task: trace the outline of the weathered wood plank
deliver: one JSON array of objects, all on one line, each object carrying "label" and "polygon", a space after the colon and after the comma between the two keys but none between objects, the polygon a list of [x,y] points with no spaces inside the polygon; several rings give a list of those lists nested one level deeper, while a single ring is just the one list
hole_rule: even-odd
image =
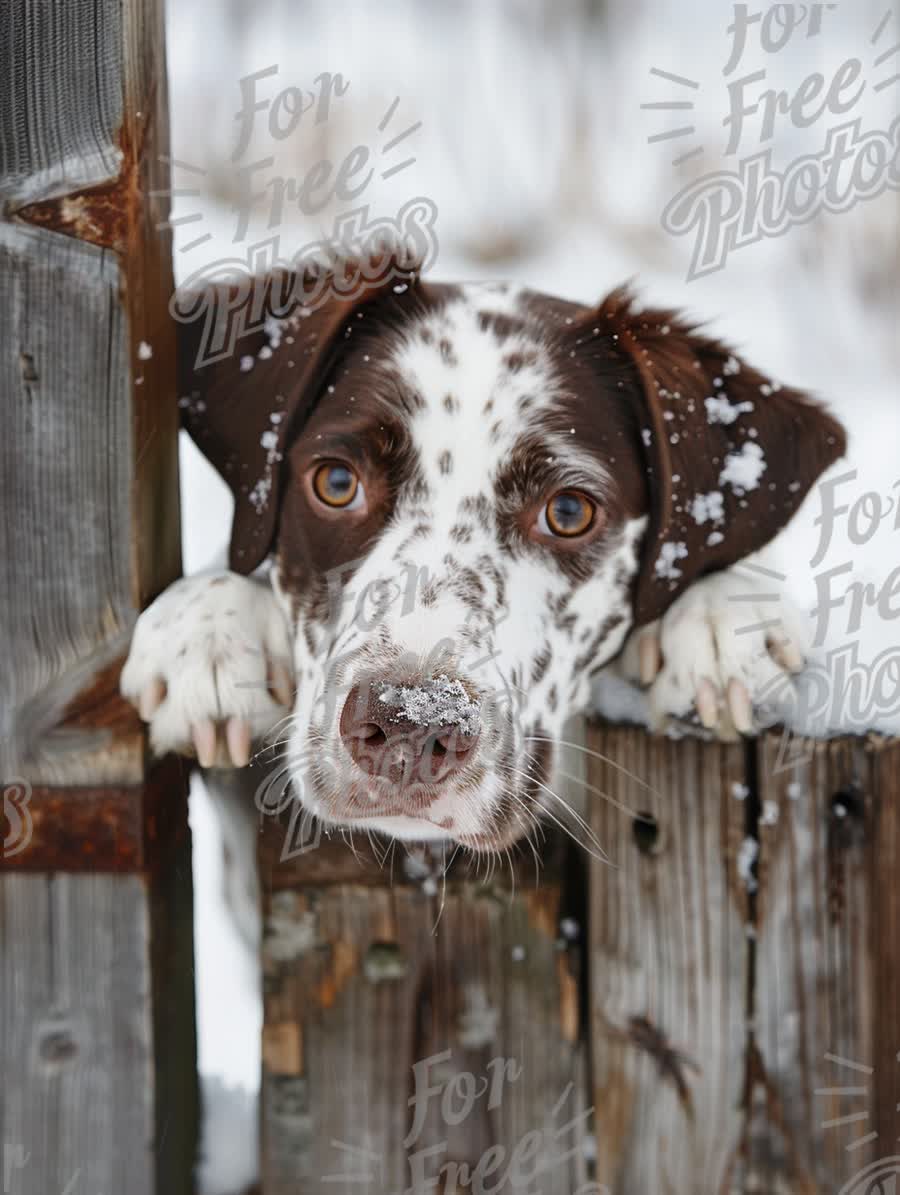
[{"label": "weathered wood plank", "polygon": [[[597,753],[588,770],[588,782],[616,802],[591,793],[591,826],[611,862],[591,862],[589,950],[593,1080],[597,1143],[597,1180],[617,1195],[639,1192],[729,1192],[741,1141],[749,973],[747,933],[749,902],[741,854],[747,830],[744,794],[745,760],[743,747],[652,738],[640,729],[599,725],[589,731],[588,746]],[[626,810],[653,818],[637,822]]]},{"label": "weathered wood plank", "polygon": [[110,515],[130,508],[131,463],[134,457],[131,410],[123,392],[129,375],[127,332],[117,297],[120,278],[117,263],[100,250],[63,237],[0,223],[0,308],[5,314],[0,385],[5,395],[6,433],[0,442],[5,509],[11,514],[0,526],[0,552],[5,563],[0,601],[8,664],[2,675],[3,743],[0,775],[13,776],[33,761],[31,778],[40,777],[40,739],[60,721],[64,708],[97,669],[122,652],[133,617],[128,519]]},{"label": "weathered wood plank", "polygon": [[900,740],[877,743],[871,776],[871,872],[870,889],[872,904],[869,941],[873,975],[873,1005],[874,1021],[872,1059],[875,1066],[872,1130],[879,1132],[880,1156],[900,1155],[900,1030],[900,885],[896,882],[900,871]]},{"label": "weathered wood plank", "polygon": [[130,876],[22,874],[4,876],[0,885],[0,1068],[4,1077],[0,1111],[0,1140],[29,1163],[11,1177],[10,1195],[59,1195],[66,1190],[156,1195],[189,1192],[194,1143],[192,1069],[179,1063],[179,1054],[189,1061],[194,1053],[192,1017],[184,1015],[193,1005],[190,847],[187,840],[159,874]]},{"label": "weathered wood plank", "polygon": [[[535,886],[533,861],[519,872],[515,892],[505,877],[484,884],[451,875],[444,890],[441,879],[427,874],[412,881],[398,861],[373,884],[371,861],[363,863],[364,885],[346,880],[349,850],[343,843],[327,843],[291,865],[293,885],[276,880],[283,828],[269,823],[263,831],[265,1015],[263,1093],[263,1193],[426,1190],[423,1180],[454,1164],[483,1169],[486,1190],[508,1175],[502,1191],[570,1195],[584,1179],[583,1141],[591,1120],[585,1102],[576,956],[559,930],[563,895],[559,869],[551,871]],[[315,860],[304,884],[302,861]]]},{"label": "weathered wood plank", "polygon": [[[18,1],[6,7],[0,141],[4,151],[0,196],[7,200],[0,226],[0,390],[4,395],[5,434],[0,442],[0,473],[6,517],[0,524],[0,556],[7,564],[0,582],[0,624],[9,655],[0,682],[0,776],[23,775],[35,783],[137,782],[143,771],[142,737],[99,738],[86,727],[58,732],[67,706],[99,670],[123,652],[138,608],[179,572],[174,330],[167,309],[172,290],[171,251],[165,195],[148,195],[167,186],[162,6],[155,0],[134,0],[112,7],[83,0],[60,6]],[[74,51],[82,42],[90,48],[80,60]]]},{"label": "weathered wood plank", "polygon": [[896,881],[900,849],[900,744],[858,739],[795,743],[789,757],[803,762],[780,766],[780,741],[774,734],[760,743],[759,785],[761,801],[753,1107],[750,1137],[751,1179],[762,1190],[835,1195],[870,1163],[895,1155],[900,1097],[897,1056],[900,1039],[900,902]]},{"label": "weathered wood plank", "polygon": [[121,152],[117,144],[123,120],[123,91],[120,72],[124,5],[117,0],[101,0],[97,3],[48,4],[39,0],[21,0],[3,5],[0,26],[5,68],[0,75],[0,194],[23,202],[100,183],[118,174]]},{"label": "weathered wood plank", "polygon": [[[808,744],[806,769],[778,772],[775,737],[739,746],[652,738],[640,729],[596,726],[589,733],[588,803],[592,830],[612,860],[590,862],[589,1005],[597,1183],[615,1193],[641,1191],[833,1195],[897,1173],[893,1163],[900,1089],[900,913],[895,880],[900,844],[900,743],[854,740]],[[265,1191],[358,1189],[364,1174],[379,1191],[411,1190],[410,1153],[435,1146],[441,1160],[474,1161],[494,1142],[516,1140],[522,1125],[550,1107],[561,1069],[550,1064],[566,1032],[545,1055],[532,1049],[529,1062],[539,1076],[515,1125],[483,1127],[474,1112],[458,1136],[448,1129],[433,1099],[411,1148],[403,1143],[406,1104],[417,1091],[414,1064],[454,1046],[444,1083],[465,1072],[479,1074],[479,1060],[460,1041],[460,1026],[496,1024],[495,1052],[509,1058],[512,1026],[558,1020],[576,976],[549,983],[549,955],[527,976],[517,1005],[500,961],[526,938],[516,919],[553,925],[561,897],[545,884],[493,922],[482,891],[450,883],[436,939],[427,932],[436,901],[405,880],[388,890],[376,863],[334,844],[281,863],[282,832],[268,826],[261,840],[267,913],[264,1147]],[[562,1071],[578,1074],[577,1056]]]},{"label": "weathered wood plank", "polygon": [[15,1149],[14,1195],[72,1192],[186,1195],[191,1190],[197,1104],[194,1056],[190,854],[183,777],[161,773],[149,781],[144,734],[117,691],[118,668],[138,609],[179,573],[174,329],[167,313],[172,284],[168,207],[166,80],[162,0],[13,0],[0,11],[0,377],[5,422],[0,452],[3,518],[0,522],[0,632],[6,653],[0,683],[0,780],[34,785],[27,848],[6,860],[0,880],[0,1143]]}]

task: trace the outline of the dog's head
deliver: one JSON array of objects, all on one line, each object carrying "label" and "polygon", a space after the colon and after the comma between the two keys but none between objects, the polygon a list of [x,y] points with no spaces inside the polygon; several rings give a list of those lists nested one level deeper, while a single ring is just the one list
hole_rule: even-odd
[{"label": "dog's head", "polygon": [[[369,827],[407,838],[448,837],[475,848],[497,848],[526,832],[543,810],[554,818],[553,759],[564,720],[588,702],[590,677],[619,653],[631,628],[655,620],[695,578],[727,566],[763,545],[790,519],[816,478],[845,448],[841,427],[801,396],[772,382],[670,313],[639,310],[623,291],[592,309],[504,286],[436,285],[397,275],[354,299],[336,297],[312,310],[282,302],[282,318],[243,338],[234,357],[196,371],[198,326],[183,332],[182,400],[188,428],[235,492],[231,567],[249,573],[271,554],[275,583],[295,630],[296,699],[286,744],[297,797],[325,822]],[[273,283],[260,283],[265,308]]]}]

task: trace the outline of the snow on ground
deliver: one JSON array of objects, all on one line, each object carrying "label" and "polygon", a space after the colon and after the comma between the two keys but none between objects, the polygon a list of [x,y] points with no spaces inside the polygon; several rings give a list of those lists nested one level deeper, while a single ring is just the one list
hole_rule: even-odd
[{"label": "snow on ground", "polygon": [[[688,308],[774,377],[814,391],[826,399],[849,427],[857,477],[833,489],[842,505],[862,501],[861,523],[839,514],[828,551],[814,568],[823,490],[816,489],[770,563],[788,577],[784,590],[807,611],[815,606],[822,570],[850,563],[854,576],[882,589],[900,560],[900,434],[897,194],[890,191],[843,214],[823,215],[779,238],[763,240],[732,254],[724,269],[687,284],[690,239],[668,236],[659,222],[666,201],[695,176],[723,163],[724,68],[729,46],[721,0],[610,0],[606,23],[587,24],[588,0],[560,6],[538,0],[451,0],[429,7],[427,22],[413,0],[372,4],[308,0],[299,11],[284,0],[247,4],[187,0],[170,6],[168,44],[174,156],[175,217],[192,217],[176,228],[175,268],[179,282],[221,260],[241,258],[248,244],[278,234],[283,257],[329,233],[335,214],[352,205],[329,202],[307,219],[289,201],[273,216],[271,185],[245,230],[238,230],[232,205],[241,192],[240,169],[271,155],[274,163],[251,174],[250,187],[259,192],[278,175],[300,179],[310,164],[326,156],[337,166],[356,145],[369,145],[377,170],[362,199],[375,217],[395,214],[406,199],[422,195],[437,202],[440,250],[434,276],[451,279],[507,279],[587,303],[632,277],[647,303]],[[218,1195],[237,1189],[251,1173],[256,1134],[253,1100],[258,1085],[260,1008],[257,975],[223,912],[218,829],[200,785],[192,793],[197,888],[196,917],[200,1066],[209,1095],[210,1152],[219,1165],[204,1170],[204,1191]],[[873,35],[887,7],[882,0],[857,0],[836,7],[827,36],[793,38],[778,55],[778,71],[796,84],[813,69],[830,78],[847,56],[858,52],[868,84],[858,112],[866,127],[886,128],[897,109],[897,86],[875,90]],[[321,72],[341,73],[349,87],[317,125],[312,107],[289,138],[271,139],[263,110],[244,151],[231,161],[240,123],[241,79],[271,66],[278,72],[257,81],[258,96],[271,100],[289,84],[315,91]],[[184,549],[187,572],[202,568],[226,542],[231,512],[227,489],[187,441],[182,452]],[[869,669],[890,648],[900,657],[900,623],[884,615],[900,605],[899,596],[866,610],[859,627],[847,629],[846,607],[834,610],[818,659],[852,642]],[[804,130],[780,118],[770,144],[779,162],[822,148],[827,120]],[[648,144],[647,137],[691,120],[693,139]],[[867,542],[860,542],[877,499],[894,505]],[[738,74],[771,65],[751,39]],[[667,113],[640,105],[687,97],[694,109]],[[707,158],[672,167],[676,154],[702,142]],[[900,20],[896,15],[878,49],[897,44]],[[672,84],[650,68],[692,79],[697,87]],[[384,179],[380,176],[414,154],[416,162]],[[391,144],[418,121],[422,127]]]},{"label": "snow on ground", "polygon": [[196,996],[197,1000],[198,1055],[205,1130],[199,1170],[199,1188],[206,1195],[231,1195],[246,1190],[257,1176],[258,1114],[256,1098],[260,1075],[261,979],[257,961],[240,937],[224,903],[222,837],[218,819],[201,779],[196,773],[191,785],[190,820],[193,843]]}]

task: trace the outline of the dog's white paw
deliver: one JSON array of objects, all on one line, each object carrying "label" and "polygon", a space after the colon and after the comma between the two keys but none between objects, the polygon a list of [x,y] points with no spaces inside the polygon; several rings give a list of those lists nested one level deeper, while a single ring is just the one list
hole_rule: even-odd
[{"label": "dog's white paw", "polygon": [[764,581],[730,569],[699,581],[678,598],[661,619],[632,634],[622,655],[620,672],[646,689],[652,722],[658,730],[671,718],[682,719],[698,718],[703,727],[727,741],[754,732],[754,706],[766,695],[790,682],[790,677],[803,669],[809,641],[804,618],[783,596],[773,594]]},{"label": "dog's white paw", "polygon": [[284,716],[294,700],[289,631],[269,585],[227,571],[185,578],[172,585],[139,617],[120,683],[122,694],[136,705],[143,720],[149,723],[151,745],[159,754],[171,750],[196,756],[202,766],[245,766],[249,760],[252,740],[264,737]]}]

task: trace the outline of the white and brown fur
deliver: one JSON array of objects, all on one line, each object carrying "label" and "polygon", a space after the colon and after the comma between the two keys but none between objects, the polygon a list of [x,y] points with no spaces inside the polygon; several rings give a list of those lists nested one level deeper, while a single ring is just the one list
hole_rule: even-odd
[{"label": "white and brown fur", "polygon": [[[817,478],[845,449],[842,428],[801,394],[779,387],[669,312],[642,311],[621,291],[592,309],[505,286],[431,284],[412,273],[392,278],[353,301],[336,299],[311,313],[283,310],[279,326],[240,341],[234,358],[195,372],[198,329],[183,329],[182,402],[187,429],[233,489],[235,509],[228,574],[183,580],[140,618],[122,689],[142,705],[156,749],[196,750],[205,763],[228,748],[236,763],[246,762],[249,741],[274,731],[296,799],[325,823],[363,827],[406,839],[444,838],[478,850],[498,850],[559,813],[553,782],[555,747],[566,719],[589,703],[591,677],[638,644],[642,629],[683,621],[733,564],[763,546],[788,522]],[[339,732],[343,700],[360,683],[421,683],[435,676],[457,677],[480,706],[482,734],[460,770],[440,784],[406,787],[363,773],[349,756]],[[655,679],[665,710],[684,716],[696,700],[704,723],[745,729],[762,656],[766,669],[797,666],[791,631],[719,650],[715,626],[679,660],[643,662],[644,681]],[[312,496],[308,479],[318,460],[348,460],[363,481],[367,503],[362,511],[325,510]],[[594,526],[581,540],[555,540],[542,532],[541,509],[561,489],[586,493],[597,505]],[[746,445],[758,446],[765,467],[757,484],[722,483],[723,469]],[[698,520],[694,499],[714,493],[721,496],[714,521]],[[723,400],[737,412],[730,422],[710,415],[705,399]],[[248,578],[269,560],[269,581]],[[239,370],[237,358],[253,355],[253,369]]]}]

